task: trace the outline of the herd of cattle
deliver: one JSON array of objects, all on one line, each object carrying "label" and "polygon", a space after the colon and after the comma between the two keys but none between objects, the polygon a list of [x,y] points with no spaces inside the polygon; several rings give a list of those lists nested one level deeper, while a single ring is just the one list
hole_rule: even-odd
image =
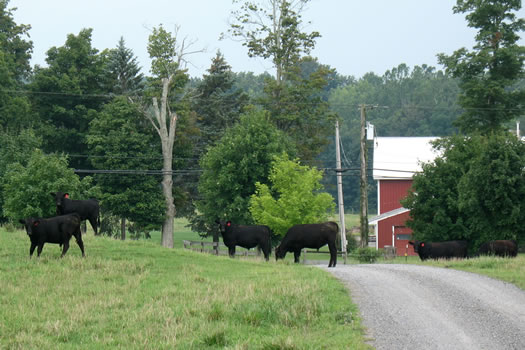
[{"label": "herd of cattle", "polygon": [[[298,263],[302,248],[309,248],[318,249],[327,244],[330,252],[330,259],[328,267],[335,267],[337,260],[336,236],[340,230],[336,222],[326,222],[318,224],[304,224],[292,226],[288,231],[275,251],[276,260],[285,258],[287,252],[294,252],[294,261]],[[224,243],[228,248],[230,257],[235,256],[235,247],[239,246],[248,249],[258,246],[268,261],[271,249],[270,237],[271,233],[269,226],[259,225],[246,226],[242,225],[234,225],[231,221],[223,222],[217,220]],[[408,243],[414,246],[414,250],[419,256],[421,260],[433,259],[468,258],[468,242],[463,240],[458,241],[430,242],[411,241]],[[518,247],[516,240],[494,240],[481,245],[478,255],[493,255],[503,257],[517,257]]]},{"label": "herd of cattle", "polygon": [[[419,256],[422,261],[429,259],[436,259],[443,258],[447,259],[454,258],[468,258],[468,242],[463,240],[455,240],[457,241],[435,242],[429,242],[411,241],[408,243],[414,246],[414,250]],[[516,240],[494,240],[482,244],[479,249],[478,255],[491,255],[503,257],[516,257],[518,252],[518,246]]]},{"label": "herd of cattle", "polygon": [[57,216],[50,218],[28,218],[19,221],[24,225],[31,242],[30,251],[31,258],[36,247],[38,247],[37,256],[40,256],[45,243],[52,243],[62,245],[62,251],[61,258],[65,255],[69,248],[69,241],[73,235],[84,257],[85,255],[84,247],[81,235],[80,225],[82,220],[88,220],[96,234],[98,233],[97,229],[100,225],[99,210],[99,202],[93,199],[85,200],[71,200],[68,193],[58,192],[50,194],[55,200]]},{"label": "herd of cattle", "polygon": [[[275,254],[276,260],[285,258],[287,252],[294,252],[294,261],[298,264],[302,248],[307,248],[318,249],[328,244],[330,255],[329,267],[335,267],[337,260],[337,253],[336,240],[339,228],[336,222],[326,222],[317,224],[302,224],[293,226],[289,229],[279,245],[275,250]],[[234,257],[235,253],[235,247],[238,246],[248,249],[253,248],[257,246],[263,253],[266,260],[269,260],[271,248],[271,231],[269,227],[264,225],[238,225],[234,224],[230,221],[225,222],[217,220],[224,244],[228,247],[230,257]]]},{"label": "herd of cattle", "polygon": [[[81,235],[80,225],[83,220],[89,221],[96,235],[100,226],[99,205],[95,199],[83,200],[71,200],[67,192],[50,193],[55,200],[57,216],[50,218],[28,218],[19,222],[24,225],[31,242],[30,251],[30,258],[38,246],[37,254],[39,257],[46,242],[62,245],[62,258],[68,250],[70,238],[74,236],[83,256],[85,256],[84,247]],[[294,261],[298,264],[302,248],[318,249],[328,244],[330,255],[329,267],[335,267],[337,262],[337,253],[336,240],[339,230],[337,223],[333,222],[295,225],[291,227],[275,250],[276,260],[285,258],[287,252],[294,252]],[[229,221],[217,221],[218,226],[230,256],[234,258],[236,245],[247,249],[257,247],[263,252],[265,260],[269,260],[271,249],[271,231],[269,227],[264,225],[237,225]],[[459,240],[443,242],[430,242],[410,241],[421,260],[445,258],[468,258],[468,242]],[[517,257],[518,247],[517,242],[513,240],[496,240],[485,243],[480,246],[478,255],[494,255],[504,257]]]}]

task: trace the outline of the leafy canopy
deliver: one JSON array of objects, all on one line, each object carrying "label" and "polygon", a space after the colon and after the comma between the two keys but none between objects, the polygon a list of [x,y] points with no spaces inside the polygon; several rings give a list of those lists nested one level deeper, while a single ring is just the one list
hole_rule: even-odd
[{"label": "leafy canopy", "polygon": [[515,84],[524,76],[525,47],[518,44],[519,37],[518,33],[525,30],[525,18],[517,18],[515,12],[521,9],[521,0],[457,0],[457,4],[454,8],[454,13],[467,13],[466,17],[469,26],[478,30],[476,37],[476,44],[471,52],[463,47],[449,56],[442,54],[438,55],[439,60],[453,76],[460,79],[460,87],[462,91],[458,99],[459,104],[465,109],[464,113],[457,119],[456,124],[466,133],[477,132],[488,133],[493,130],[499,130],[509,121],[522,114],[522,106],[525,99],[525,90],[514,88]]},{"label": "leafy canopy", "polygon": [[294,150],[286,136],[268,121],[268,116],[266,112],[258,110],[251,110],[241,116],[239,123],[227,130],[219,142],[207,152],[200,162],[203,172],[199,180],[198,188],[201,199],[196,202],[197,213],[195,217],[190,219],[193,229],[206,234],[212,231],[215,219],[226,219],[239,224],[249,224],[253,222],[248,208],[251,195],[255,193],[255,182],[267,183],[274,156],[284,152],[293,154]]},{"label": "leafy canopy", "polygon": [[97,169],[129,170],[131,174],[97,174],[97,182],[103,193],[101,200],[104,211],[132,221],[140,228],[159,228],[164,218],[165,206],[159,185],[160,175],[156,176],[132,173],[138,170],[160,169],[161,165],[161,157],[157,139],[138,108],[123,97],[117,97],[110,103],[106,104],[100,113],[90,123],[88,142],[90,149],[92,165]]},{"label": "leafy canopy", "polygon": [[522,224],[523,213],[525,208],[525,145],[513,135],[499,133],[486,136],[456,137],[439,140],[435,146],[444,153],[433,162],[423,166],[423,172],[414,176],[413,190],[401,204],[412,211],[407,225],[413,229],[415,238],[421,240],[440,241],[458,239],[464,239],[470,242],[471,247],[477,248],[481,243],[494,239],[525,239],[525,230]]},{"label": "leafy canopy", "polygon": [[320,182],[323,175],[322,171],[301,165],[298,160],[290,160],[287,155],[275,156],[269,176],[270,185],[259,182],[256,183],[256,192],[250,198],[250,211],[256,223],[267,225],[278,235],[283,236],[291,226],[298,224],[316,223],[326,221],[333,213],[335,206],[334,198],[329,194],[321,191],[323,187]]},{"label": "leafy canopy", "polygon": [[4,198],[4,215],[13,221],[18,219],[32,216],[37,217],[48,217],[56,215],[55,204],[50,195],[51,192],[61,191],[68,192],[72,195],[72,198],[78,197],[83,189],[90,187],[91,177],[86,177],[81,181],[72,168],[69,168],[67,157],[53,154],[47,155],[37,148],[32,154],[26,166],[16,163],[10,165],[4,178],[4,189],[3,194]]}]

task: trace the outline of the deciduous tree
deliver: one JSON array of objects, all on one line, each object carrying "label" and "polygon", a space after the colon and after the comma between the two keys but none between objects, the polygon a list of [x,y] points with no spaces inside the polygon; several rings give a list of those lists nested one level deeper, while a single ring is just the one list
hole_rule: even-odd
[{"label": "deciduous tree", "polygon": [[[92,164],[96,169],[120,171],[120,173],[106,173],[96,175],[97,184],[100,188],[102,195],[101,204],[105,213],[118,216],[123,220],[128,219],[144,231],[154,228],[158,229],[162,224],[165,212],[164,200],[159,185],[159,180],[162,175],[148,174],[148,170],[161,168],[161,154],[159,148],[159,143],[141,112],[136,106],[123,97],[117,97],[112,102],[105,105],[100,113],[91,121],[89,130],[88,141]],[[121,225],[121,237],[125,239],[125,220]]]},{"label": "deciduous tree", "polygon": [[[69,166],[68,162],[66,157],[53,154],[45,154],[40,150],[34,150],[25,166],[19,163],[15,163],[10,165],[4,179],[4,189],[3,193],[4,201],[4,215],[13,221],[23,218],[32,216],[37,217],[48,217],[56,215],[56,211],[55,204],[50,197],[50,193],[62,189],[71,193],[79,193],[81,188],[83,187],[79,178]],[[87,177],[81,181],[90,182],[91,178]]]},{"label": "deciduous tree", "polygon": [[190,220],[193,229],[206,235],[216,231],[214,223],[216,219],[226,219],[239,224],[249,224],[253,222],[248,206],[250,197],[255,191],[255,182],[267,183],[273,157],[284,152],[295,154],[294,149],[287,136],[273,126],[268,120],[268,113],[263,111],[251,110],[242,116],[238,124],[227,130],[219,142],[207,152],[200,162],[203,172],[199,182],[200,199],[196,203],[197,212]]},{"label": "deciduous tree", "polygon": [[335,203],[331,195],[322,191],[323,187],[320,182],[323,175],[322,171],[301,165],[298,160],[290,160],[287,155],[279,155],[274,158],[268,179],[270,184],[256,182],[256,192],[251,196],[249,208],[255,222],[269,226],[274,233],[283,237],[290,227],[297,224],[306,224],[324,222],[333,214]]},{"label": "deciduous tree", "polygon": [[415,239],[437,241],[460,239],[468,240],[474,251],[483,242],[494,239],[525,239],[525,232],[521,220],[522,214],[525,207],[525,144],[510,134],[495,133],[487,136],[476,135],[467,137],[457,136],[440,140],[436,144],[437,148],[442,150],[443,154],[432,162],[423,166],[423,172],[414,176],[413,190],[401,204],[410,209],[411,220],[406,224],[414,230]]},{"label": "deciduous tree", "polygon": [[153,29],[152,33],[149,37],[148,52],[152,60],[151,69],[153,77],[150,81],[149,95],[151,99],[151,105],[143,110],[144,115],[150,122],[160,138],[163,162],[162,169],[163,174],[162,187],[166,210],[162,230],[161,242],[163,246],[173,248],[173,222],[176,212],[173,193],[173,153],[175,141],[175,136],[179,114],[177,110],[177,99],[183,93],[183,89],[189,80],[187,73],[183,66],[189,54],[202,51],[189,52],[188,50],[192,43],[188,43],[185,39],[181,40],[177,37],[178,26],[174,34],[167,31],[161,26]]},{"label": "deciduous tree", "polygon": [[[60,47],[53,47],[47,51],[47,59],[48,67],[36,67],[33,81],[30,87],[34,93],[33,98],[35,112],[39,114],[40,122],[38,126],[44,142],[43,147],[46,152],[64,152],[71,155],[84,155],[87,148],[87,133],[90,122],[103,105],[110,98],[105,96],[108,91],[105,66],[106,62],[105,55],[101,55],[91,44],[92,29],[82,29],[78,35],[69,34],[64,45]],[[87,158],[78,157],[70,159],[72,167],[83,169],[87,169],[90,165]]]},{"label": "deciduous tree", "polygon": [[523,102],[525,98],[525,90],[512,88],[524,75],[525,46],[519,45],[519,33],[525,31],[525,19],[516,17],[516,12],[521,9],[521,0],[458,0],[453,13],[466,13],[466,18],[470,27],[477,29],[476,44],[471,52],[463,47],[449,56],[442,54],[438,55],[440,63],[444,64],[452,75],[460,79],[461,92],[458,99],[459,104],[464,108],[463,114],[457,119],[456,124],[466,133],[477,132],[488,133],[492,131],[501,129],[505,123],[523,114]]}]

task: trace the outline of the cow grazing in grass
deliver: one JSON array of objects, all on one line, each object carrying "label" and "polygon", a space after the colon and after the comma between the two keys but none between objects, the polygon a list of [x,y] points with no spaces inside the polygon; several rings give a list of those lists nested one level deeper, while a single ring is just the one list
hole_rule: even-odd
[{"label": "cow grazing in grass", "polygon": [[414,245],[414,250],[419,256],[422,261],[429,259],[436,259],[443,258],[447,259],[454,258],[466,258],[468,253],[468,242],[461,240],[455,240],[457,241],[433,242],[409,241],[409,244]]},{"label": "cow grazing in grass", "polygon": [[330,252],[330,259],[328,267],[335,267],[337,260],[336,238],[339,231],[338,223],[332,222],[324,222],[326,223],[312,224],[302,224],[291,227],[287,232],[280,244],[275,250],[276,260],[280,259],[284,259],[287,252],[294,252],[294,262],[298,264],[302,248],[309,248],[318,249],[327,244]]},{"label": "cow grazing in grass", "polygon": [[58,216],[50,218],[28,218],[19,222],[24,225],[31,242],[30,251],[30,258],[31,258],[36,247],[38,246],[37,255],[39,257],[45,243],[59,244],[63,247],[61,257],[65,255],[69,248],[69,242],[72,236],[74,236],[84,258],[85,255],[84,247],[81,235],[80,226],[81,220],[79,215],[75,213],[66,215]]},{"label": "cow grazing in grass", "polygon": [[222,221],[216,220],[223,239],[224,244],[228,247],[229,255],[232,259],[235,255],[235,250],[236,246],[240,246],[249,249],[257,246],[263,253],[266,260],[268,261],[271,250],[271,242],[270,238],[271,232],[268,226],[260,225],[238,225],[234,224],[230,221]]},{"label": "cow grazing in grass", "polygon": [[518,247],[516,240],[494,240],[485,243],[480,246],[479,251],[479,255],[493,255],[503,257],[517,257]]},{"label": "cow grazing in grass", "polygon": [[88,220],[93,228],[95,235],[98,235],[97,227],[100,227],[99,206],[98,201],[94,199],[84,200],[73,200],[69,199],[69,194],[62,192],[51,193],[51,196],[55,199],[57,215],[63,215],[72,213],[76,213],[80,216],[81,220]]}]

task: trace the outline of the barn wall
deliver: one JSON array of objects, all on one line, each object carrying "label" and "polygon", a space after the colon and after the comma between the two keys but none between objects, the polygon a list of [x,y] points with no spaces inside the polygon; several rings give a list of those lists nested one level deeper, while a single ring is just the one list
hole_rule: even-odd
[{"label": "barn wall", "polygon": [[[405,224],[409,217],[409,211],[401,214],[379,221],[377,227],[377,247],[380,249],[387,245],[390,246],[396,246],[397,256],[404,256],[406,252],[409,256],[416,255],[411,245],[408,246],[408,252],[406,246],[408,243],[408,239],[398,239],[404,235],[411,234],[412,231]],[[394,228],[394,243],[393,240],[393,226]]]},{"label": "barn wall", "polygon": [[400,200],[405,197],[412,184],[412,180],[380,180],[379,193],[378,197],[380,201],[379,206],[379,214],[381,214],[401,207]]}]

